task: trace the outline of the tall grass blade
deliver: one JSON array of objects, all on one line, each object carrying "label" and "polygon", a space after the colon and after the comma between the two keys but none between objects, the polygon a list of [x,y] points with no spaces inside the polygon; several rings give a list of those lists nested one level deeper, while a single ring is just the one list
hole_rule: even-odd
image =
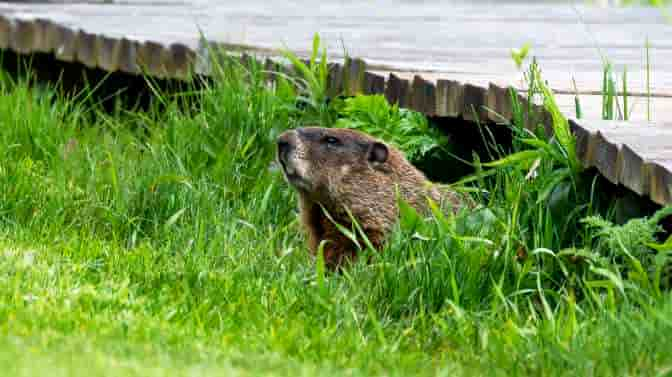
[{"label": "tall grass blade", "polygon": [[577,119],[581,119],[583,115],[579,96],[578,90],[575,79],[573,78],[572,80],[575,93],[574,99],[575,107],[575,114]]}]

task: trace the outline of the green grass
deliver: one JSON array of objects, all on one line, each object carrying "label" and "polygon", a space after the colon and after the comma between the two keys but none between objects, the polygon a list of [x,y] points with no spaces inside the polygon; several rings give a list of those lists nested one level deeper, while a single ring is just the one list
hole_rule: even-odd
[{"label": "green grass", "polygon": [[[206,87],[176,95],[157,92],[155,102],[147,111],[103,113],[83,95],[74,99],[24,79],[0,78],[0,368],[9,376],[57,375],[70,376],[318,375],[661,375],[672,367],[672,298],[667,290],[667,255],[672,247],[654,245],[655,222],[639,220],[617,227],[597,215],[609,217],[609,206],[600,204],[593,176],[575,166],[570,138],[549,141],[537,135],[521,134],[513,144],[518,157],[494,164],[494,171],[477,163],[476,186],[490,194],[475,211],[451,217],[439,213],[425,221],[406,211],[386,250],[370,265],[358,264],[340,275],[320,275],[305,247],[296,216],[296,197],[272,165],[275,138],[281,130],[315,118],[300,107],[304,102],[285,81],[272,89],[263,84],[261,73],[227,62]],[[556,132],[563,133],[563,118],[556,117]],[[313,103],[319,114],[327,114],[321,103]],[[537,172],[536,179],[529,179],[530,168]],[[555,108],[549,93],[547,107]]]}]

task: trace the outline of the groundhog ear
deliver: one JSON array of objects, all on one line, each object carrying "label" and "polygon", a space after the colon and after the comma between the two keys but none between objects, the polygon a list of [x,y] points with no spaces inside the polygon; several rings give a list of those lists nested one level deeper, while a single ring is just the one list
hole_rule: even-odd
[{"label": "groundhog ear", "polygon": [[383,163],[387,161],[389,153],[387,146],[385,144],[378,142],[374,142],[369,149],[369,153],[368,158],[370,162]]}]

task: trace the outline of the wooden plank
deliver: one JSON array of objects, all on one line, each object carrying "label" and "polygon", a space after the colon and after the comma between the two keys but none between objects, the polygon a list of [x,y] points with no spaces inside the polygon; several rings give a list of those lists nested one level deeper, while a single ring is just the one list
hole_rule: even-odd
[{"label": "wooden plank", "polygon": [[76,54],[78,42],[78,33],[70,29],[60,25],[52,24],[49,29],[49,43],[55,52],[55,56],[59,60],[67,62],[74,62],[76,58]]},{"label": "wooden plank", "polygon": [[329,96],[333,98],[338,96],[342,94],[344,89],[344,68],[342,64],[336,63],[332,63],[329,65],[328,82],[328,86],[327,91]]},{"label": "wooden plank", "polygon": [[97,63],[100,68],[109,72],[114,72],[119,70],[119,60],[121,45],[121,40],[109,38],[101,35],[96,41]]},{"label": "wooden plank", "polygon": [[90,68],[95,68],[97,65],[97,56],[96,35],[85,32],[80,30],[77,37],[78,42],[77,44],[76,59],[81,63]]},{"label": "wooden plank", "polygon": [[649,194],[651,199],[655,202],[662,205],[672,203],[672,159],[656,160],[647,163],[647,168],[650,172],[649,176],[650,180],[650,189]]},{"label": "wooden plank", "polygon": [[448,107],[449,96],[448,92],[449,82],[448,80],[438,80],[436,86],[436,102],[435,106],[437,115],[443,117],[449,116]]},{"label": "wooden plank", "polygon": [[48,33],[51,23],[49,20],[43,19],[37,19],[34,21],[35,27],[35,37],[34,41],[33,50],[34,51],[42,53],[49,53],[53,51],[52,47],[49,42]]},{"label": "wooden plank", "polygon": [[344,91],[346,96],[353,96],[364,93],[364,80],[366,68],[366,63],[361,58],[350,58],[346,60],[344,72],[345,76],[344,81],[345,86]]},{"label": "wooden plank", "polygon": [[167,70],[165,66],[165,57],[167,53],[161,44],[151,41],[147,41],[139,45],[136,54],[136,64],[140,67],[142,71],[150,75],[162,78],[166,77],[167,73]]},{"label": "wooden plank", "polygon": [[592,134],[590,130],[586,128],[581,125],[575,120],[570,119],[569,122],[570,128],[576,139],[575,145],[576,151],[577,156],[582,163],[585,168],[591,167],[590,165],[589,146],[590,140]]},{"label": "wooden plank", "polygon": [[617,164],[620,146],[617,144],[609,143],[599,131],[596,133],[591,135],[588,145],[588,151],[586,158],[589,166],[593,166],[597,168],[603,176],[612,183],[617,184],[619,183],[618,178],[619,174]]},{"label": "wooden plank", "polygon": [[170,78],[176,77],[178,70],[177,66],[177,62],[173,60],[173,52],[170,46],[161,46],[159,54],[160,67],[163,69],[165,77]]},{"label": "wooden plank", "polygon": [[140,72],[140,70],[137,64],[137,50],[139,45],[137,42],[131,41],[125,38],[121,38],[119,45],[118,68],[123,72],[132,74],[136,74]]},{"label": "wooden plank", "polygon": [[11,30],[10,34],[9,47],[15,51],[25,54],[32,52],[35,44],[36,34],[35,25],[32,21],[22,20],[15,20],[11,25]]},{"label": "wooden plank", "polygon": [[513,111],[510,87],[502,87],[494,83],[490,83],[487,93],[486,107],[488,108],[488,119],[493,122],[500,123],[505,123],[511,120],[513,116]]},{"label": "wooden plank", "polygon": [[446,90],[446,115],[452,117],[457,117],[462,116],[462,112],[464,108],[464,86],[457,81],[449,80],[445,80]]},{"label": "wooden plank", "polygon": [[413,81],[411,93],[411,99],[410,108],[414,110],[425,114],[429,116],[434,116],[436,113],[436,88],[433,83],[427,81],[417,74]]},{"label": "wooden plank", "polygon": [[385,90],[385,77],[371,72],[365,71],[364,84],[364,94],[384,94]]},{"label": "wooden plank", "polygon": [[10,45],[11,21],[6,17],[0,14],[0,49],[7,49]]},{"label": "wooden plank", "polygon": [[463,94],[463,106],[462,115],[465,120],[482,122],[487,121],[488,118],[487,111],[483,108],[487,101],[486,96],[487,92],[485,88],[469,84],[465,84]]},{"label": "wooden plank", "polygon": [[622,145],[618,158],[617,164],[618,168],[618,181],[622,183],[631,190],[641,196],[648,194],[650,190],[648,171],[646,168],[644,158],[640,156],[637,152],[627,145]]},{"label": "wooden plank", "polygon": [[410,102],[410,85],[408,80],[402,79],[392,73],[388,78],[385,92],[385,96],[390,104],[396,104],[400,107],[407,107]]}]

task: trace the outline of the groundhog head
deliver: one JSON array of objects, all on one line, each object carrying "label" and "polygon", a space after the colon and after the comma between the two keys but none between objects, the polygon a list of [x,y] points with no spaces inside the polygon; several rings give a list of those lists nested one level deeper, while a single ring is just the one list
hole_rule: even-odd
[{"label": "groundhog head", "polygon": [[390,172],[388,161],[394,151],[384,143],[366,134],[348,129],[335,129],[315,127],[306,127],[287,131],[280,135],[277,141],[277,158],[287,181],[298,190],[318,200],[332,193],[332,188],[339,186],[345,177],[357,175],[364,172],[367,176],[386,174]]}]

